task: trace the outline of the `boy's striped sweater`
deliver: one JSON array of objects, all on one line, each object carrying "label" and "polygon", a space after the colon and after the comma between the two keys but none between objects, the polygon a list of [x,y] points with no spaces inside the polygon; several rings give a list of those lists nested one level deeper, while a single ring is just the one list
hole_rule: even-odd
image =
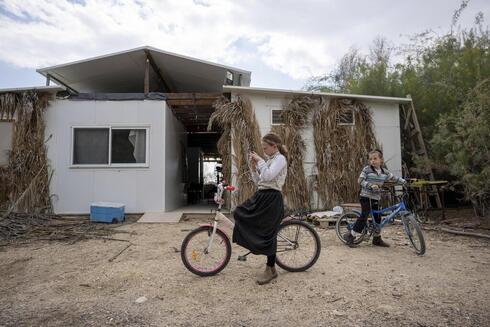
[{"label": "boy's striped sweater", "polygon": [[[360,196],[370,198],[376,200],[380,200],[381,196],[381,188],[385,181],[389,181],[401,184],[407,183],[403,178],[394,176],[390,171],[381,167],[379,173],[375,169],[373,166],[368,165],[364,167],[359,177],[358,182],[361,187]],[[373,190],[372,187],[374,185],[378,185],[380,187],[376,190]]]}]

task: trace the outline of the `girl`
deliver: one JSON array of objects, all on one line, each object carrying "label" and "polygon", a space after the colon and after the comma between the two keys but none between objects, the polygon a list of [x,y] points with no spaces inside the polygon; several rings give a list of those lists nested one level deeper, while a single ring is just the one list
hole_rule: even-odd
[{"label": "girl", "polygon": [[[352,230],[343,235],[347,245],[351,247],[353,246],[353,242],[358,233],[361,233],[366,225],[367,218],[371,210],[379,210],[378,202],[381,196],[381,187],[385,181],[393,181],[402,184],[407,183],[404,179],[399,177],[395,177],[392,173],[382,167],[383,165],[383,155],[381,151],[377,149],[369,152],[368,157],[369,165],[363,168],[358,180],[361,188],[360,195],[360,201],[362,212],[360,216],[356,221]],[[389,245],[381,239],[381,235],[378,233],[373,235],[373,246],[389,247]],[[375,223],[380,223],[381,219],[378,213],[374,215]]]},{"label": "girl", "polygon": [[278,228],[284,216],[284,205],[281,191],[286,179],[287,169],[287,153],[280,138],[276,134],[269,133],[262,138],[262,148],[268,158],[266,162],[253,151],[250,155],[252,170],[252,176],[258,187],[258,191],[253,196],[237,207],[234,212],[235,225],[233,233],[233,241],[241,246],[246,248],[254,254],[267,255],[267,262],[265,271],[259,275],[256,281],[260,285],[268,283],[277,277],[275,265],[277,242],[276,238]]}]

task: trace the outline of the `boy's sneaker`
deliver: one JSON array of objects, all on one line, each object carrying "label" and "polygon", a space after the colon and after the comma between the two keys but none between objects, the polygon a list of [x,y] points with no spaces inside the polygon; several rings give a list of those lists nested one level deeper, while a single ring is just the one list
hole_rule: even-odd
[{"label": "boy's sneaker", "polygon": [[374,239],[373,240],[372,244],[375,246],[386,247],[390,247],[390,245],[382,240],[381,236],[376,236],[372,238]]},{"label": "boy's sneaker", "polygon": [[351,231],[347,231],[349,232],[344,233],[343,238],[346,242],[346,246],[347,245],[350,247],[354,247],[354,242],[355,238],[354,237],[351,233]]}]

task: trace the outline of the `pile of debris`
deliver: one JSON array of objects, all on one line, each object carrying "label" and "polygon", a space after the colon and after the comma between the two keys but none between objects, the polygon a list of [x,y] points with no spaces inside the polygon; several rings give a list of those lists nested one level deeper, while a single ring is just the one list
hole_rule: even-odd
[{"label": "pile of debris", "polygon": [[124,231],[114,229],[119,225],[108,225],[93,223],[86,218],[75,217],[71,218],[52,214],[47,214],[19,213],[12,212],[0,214],[0,245],[6,245],[15,241],[47,240],[52,241],[61,241],[73,243],[86,239],[120,240],[109,236],[116,233],[124,233]]}]

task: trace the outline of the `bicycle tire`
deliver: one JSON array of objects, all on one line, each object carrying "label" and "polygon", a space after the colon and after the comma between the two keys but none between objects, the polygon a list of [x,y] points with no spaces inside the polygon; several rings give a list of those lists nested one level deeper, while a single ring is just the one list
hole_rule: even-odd
[{"label": "bicycle tire", "polygon": [[[418,255],[422,255],[425,253],[426,249],[425,240],[421,229],[419,224],[413,215],[408,215],[403,218],[403,222],[404,228],[405,233],[409,239],[412,246],[417,254]],[[410,225],[412,225],[417,235],[417,237],[420,243],[420,247],[415,244],[411,229],[410,230]]]},{"label": "bicycle tire", "polygon": [[[207,239],[205,235],[204,240],[209,239],[213,229],[211,226],[201,226],[191,231],[184,239],[181,246],[181,258],[184,265],[190,272],[203,277],[215,275],[224,269],[229,262],[231,255],[231,244],[227,235],[219,229],[216,230],[215,238],[212,245],[216,246],[217,242],[217,237],[219,237],[222,241],[221,245],[224,246],[224,253],[222,257],[218,259],[218,264],[210,269],[202,269],[191,262],[192,258],[188,258],[188,247],[192,240],[197,237],[202,233],[206,233]],[[209,254],[199,251],[193,250],[191,256],[197,257],[199,255],[207,255]],[[202,251],[207,245],[208,244],[203,244]]]},{"label": "bicycle tire", "polygon": [[[343,238],[343,234],[351,230],[348,226],[352,227],[353,223],[349,222],[348,218],[349,219],[356,219],[360,216],[359,215],[358,213],[351,211],[353,212],[348,212],[343,215],[337,219],[335,227],[336,233],[338,238],[345,244],[347,243],[345,239]],[[364,228],[363,230],[358,237],[355,238],[353,243],[356,245],[360,244],[364,239],[367,233],[367,228]],[[341,230],[345,226],[345,230]]]},{"label": "bicycle tire", "polygon": [[[296,220],[291,220],[285,222],[280,225],[277,238],[278,246],[278,250],[276,253],[276,262],[278,266],[287,271],[292,272],[301,272],[305,271],[313,266],[319,258],[321,250],[321,241],[316,231],[307,222]],[[301,248],[301,244],[299,240],[299,234],[303,234],[312,236],[311,240],[314,244],[314,249],[307,261],[296,266],[294,266],[286,262],[286,254],[295,256],[298,252],[295,251]],[[288,239],[288,241],[297,245],[292,249],[286,249],[287,246],[291,246],[283,238],[287,238],[285,230],[290,227],[297,228],[296,232],[296,237],[295,241]]]}]

